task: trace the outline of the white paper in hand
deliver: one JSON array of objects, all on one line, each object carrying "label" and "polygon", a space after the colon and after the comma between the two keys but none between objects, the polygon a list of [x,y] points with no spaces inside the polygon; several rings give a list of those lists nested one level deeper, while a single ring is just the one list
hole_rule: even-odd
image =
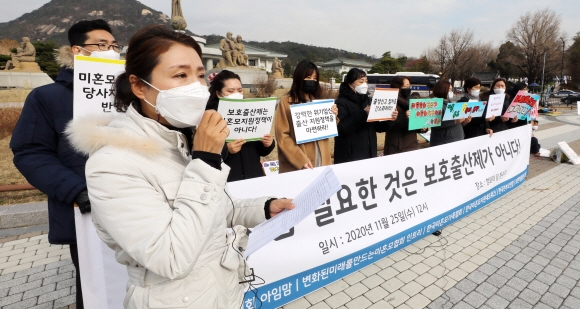
[{"label": "white paper in hand", "polygon": [[249,236],[248,245],[244,254],[245,258],[299,223],[311,214],[323,203],[342,188],[341,184],[333,171],[331,167],[327,167],[318,177],[293,199],[293,203],[297,206],[292,210],[285,210],[268,220],[255,227]]}]

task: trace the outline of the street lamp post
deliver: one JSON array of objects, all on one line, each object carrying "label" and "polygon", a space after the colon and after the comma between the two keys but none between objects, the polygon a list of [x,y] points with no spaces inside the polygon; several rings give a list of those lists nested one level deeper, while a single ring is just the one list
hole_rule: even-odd
[{"label": "street lamp post", "polygon": [[546,50],[544,50],[543,64],[542,77],[541,89],[540,96],[542,102],[543,100],[544,106],[545,107],[547,107],[547,104],[545,99],[544,90],[544,83],[545,75],[544,77],[545,71],[546,51]]},{"label": "street lamp post", "polygon": [[562,57],[561,72],[561,76],[563,82],[564,77],[563,73],[564,61],[565,45],[565,41],[561,36],[560,41],[561,39],[563,44],[562,51]]}]

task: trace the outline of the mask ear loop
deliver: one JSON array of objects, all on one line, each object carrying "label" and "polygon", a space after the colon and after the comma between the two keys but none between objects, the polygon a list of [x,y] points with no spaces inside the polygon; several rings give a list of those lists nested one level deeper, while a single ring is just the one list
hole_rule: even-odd
[{"label": "mask ear loop", "polygon": [[[154,107],[156,112],[158,116],[157,118],[157,122],[161,121],[160,120],[160,113],[158,111],[157,107],[152,104],[146,100],[144,99],[145,102],[151,106]],[[144,79],[140,78],[141,82],[142,81],[159,92],[161,91],[146,81]]]}]

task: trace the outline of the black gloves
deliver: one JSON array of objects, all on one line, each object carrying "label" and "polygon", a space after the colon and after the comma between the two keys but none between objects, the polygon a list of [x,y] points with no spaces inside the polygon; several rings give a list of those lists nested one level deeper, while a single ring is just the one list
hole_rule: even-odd
[{"label": "black gloves", "polygon": [[88,195],[88,191],[85,189],[79,193],[75,199],[75,202],[78,206],[81,213],[83,214],[91,212],[91,206],[90,201]]}]

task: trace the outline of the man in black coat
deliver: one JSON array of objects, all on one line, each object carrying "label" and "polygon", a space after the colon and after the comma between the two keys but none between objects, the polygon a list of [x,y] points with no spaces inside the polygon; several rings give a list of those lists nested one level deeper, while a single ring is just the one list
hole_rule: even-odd
[{"label": "man in black coat", "polygon": [[14,164],[26,179],[30,183],[48,196],[49,228],[48,241],[52,244],[69,245],[73,262],[76,269],[77,308],[83,308],[73,206],[75,202],[83,213],[90,211],[90,204],[87,193],[85,177],[85,165],[87,158],[74,151],[63,133],[73,114],[73,76],[74,55],[82,55],[89,56],[94,52],[110,50],[118,50],[118,46],[111,33],[111,29],[105,21],[101,20],[79,22],[72,26],[67,34],[70,45],[60,49],[57,60],[62,67],[54,83],[34,89],[27,97],[20,117],[14,130],[10,144],[14,157]]}]

